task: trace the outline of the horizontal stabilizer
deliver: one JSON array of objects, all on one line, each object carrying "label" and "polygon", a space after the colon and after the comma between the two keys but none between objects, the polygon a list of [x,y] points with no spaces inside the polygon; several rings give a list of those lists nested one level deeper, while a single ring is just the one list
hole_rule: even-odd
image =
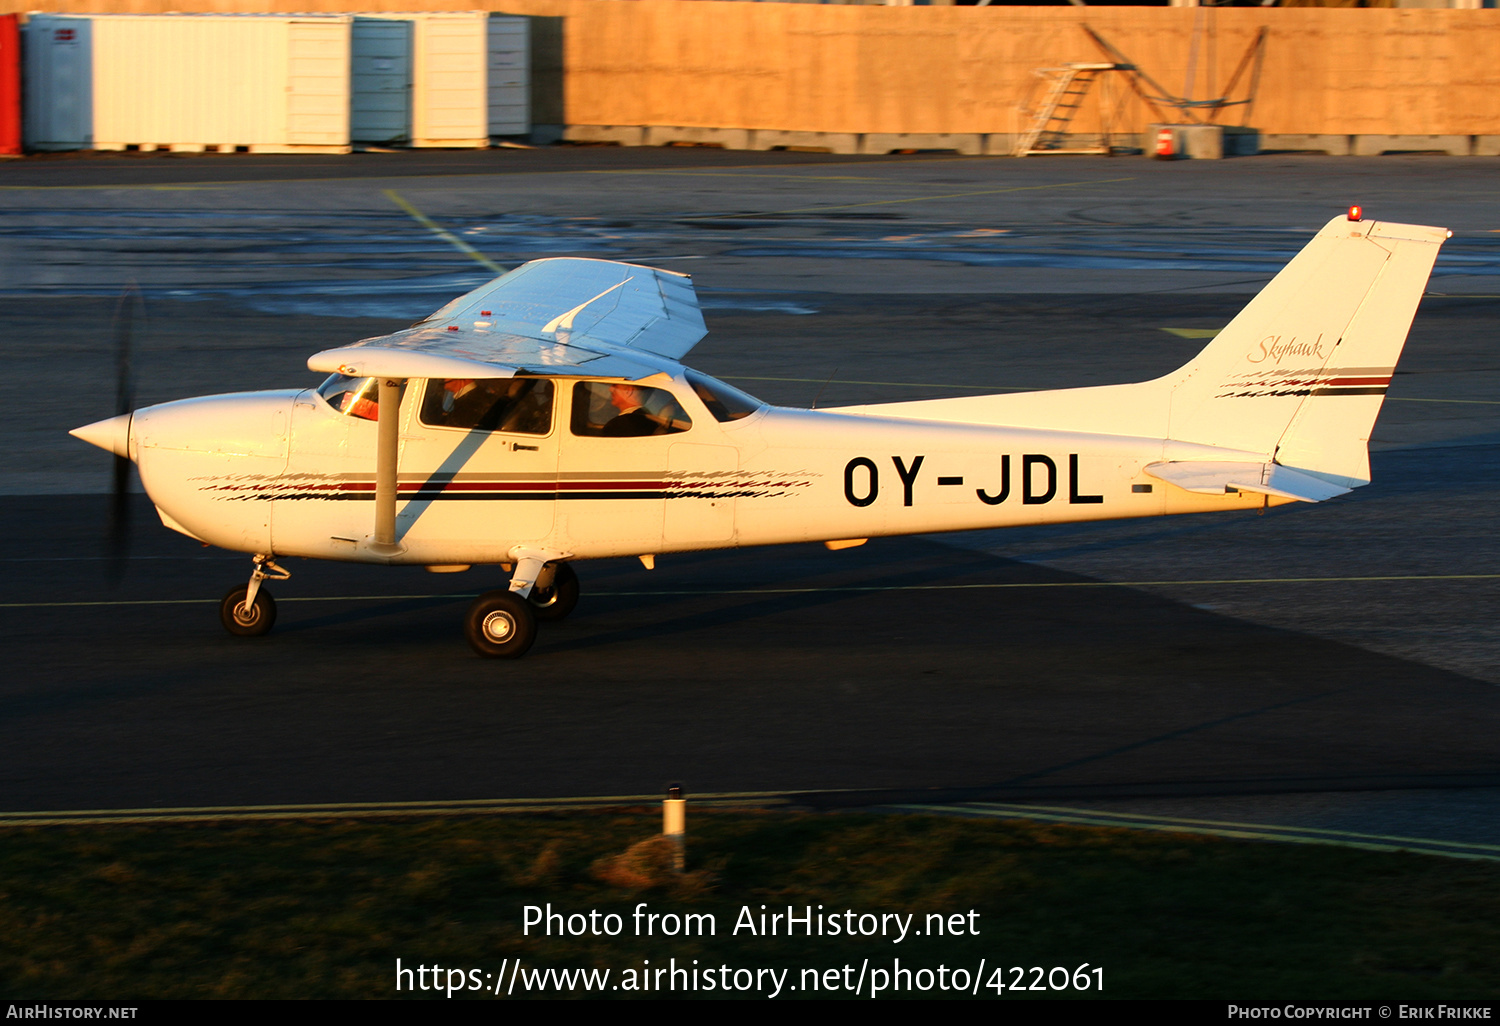
[{"label": "horizontal stabilizer", "polygon": [[1147,474],[1188,491],[1203,494],[1223,494],[1230,491],[1247,491],[1301,501],[1317,502],[1348,493],[1351,489],[1328,481],[1318,475],[1285,467],[1275,463],[1171,461],[1150,464],[1144,469]]}]

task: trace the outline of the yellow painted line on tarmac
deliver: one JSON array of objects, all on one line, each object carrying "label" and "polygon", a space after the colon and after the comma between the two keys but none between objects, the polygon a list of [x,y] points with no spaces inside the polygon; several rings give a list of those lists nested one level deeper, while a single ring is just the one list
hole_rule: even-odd
[{"label": "yellow painted line on tarmac", "polygon": [[[1500,573],[1481,574],[1332,576],[1320,577],[1239,578],[1173,580],[952,583],[915,585],[848,585],[817,587],[768,587],[733,589],[661,589],[618,591],[590,591],[591,597],[659,597],[732,595],[763,596],[779,595],[943,591],[1026,590],[1076,588],[1125,588],[1291,584],[1478,581],[1500,579]],[[18,609],[119,607],[217,604],[221,599],[198,598],[188,599],[97,600],[46,602],[0,602],[0,609]],[[278,603],[406,601],[457,601],[476,597],[478,593],[448,593],[444,594],[396,594],[292,597],[276,599]]]},{"label": "yellow painted line on tarmac", "polygon": [[987,818],[1022,819],[1056,824],[1148,830],[1242,839],[1325,845],[1391,852],[1414,852],[1477,860],[1500,861],[1500,846],[1476,843],[1362,833],[1270,824],[1253,824],[1109,812],[1098,810],[978,802],[952,804],[947,806],[887,805],[880,808],[930,813],[944,809]]},{"label": "yellow painted line on tarmac", "polygon": [[1185,339],[1210,339],[1216,337],[1222,329],[1183,328],[1169,327],[1163,327],[1163,331]]},{"label": "yellow painted line on tarmac", "polygon": [[472,246],[440,226],[429,218],[393,189],[384,189],[383,194],[430,231],[496,274],[504,274],[507,269],[495,263]]},{"label": "yellow painted line on tarmac", "polygon": [[1028,186],[1016,186],[1001,188],[865,202],[827,205],[763,212],[710,215],[696,215],[679,220],[725,220],[735,218],[749,218],[798,213],[816,213],[824,211],[942,200],[1028,191],[1050,190],[1092,186],[1131,181],[1134,177]]}]

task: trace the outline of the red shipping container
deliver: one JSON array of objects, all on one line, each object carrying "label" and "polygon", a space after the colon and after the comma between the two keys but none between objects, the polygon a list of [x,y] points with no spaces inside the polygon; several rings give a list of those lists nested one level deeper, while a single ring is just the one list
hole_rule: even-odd
[{"label": "red shipping container", "polygon": [[0,15],[0,155],[17,155],[21,153],[21,111],[20,44],[18,16],[14,14]]}]

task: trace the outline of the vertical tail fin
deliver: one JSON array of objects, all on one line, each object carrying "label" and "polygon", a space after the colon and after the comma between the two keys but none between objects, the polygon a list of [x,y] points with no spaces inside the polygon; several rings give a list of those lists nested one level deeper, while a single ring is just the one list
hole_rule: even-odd
[{"label": "vertical tail fin", "polygon": [[1331,221],[1193,361],[1160,381],[1170,389],[1169,438],[1265,454],[1279,464],[1313,472],[1349,487],[1369,482],[1368,439],[1440,246],[1450,233],[1441,228],[1354,220],[1342,216]]}]

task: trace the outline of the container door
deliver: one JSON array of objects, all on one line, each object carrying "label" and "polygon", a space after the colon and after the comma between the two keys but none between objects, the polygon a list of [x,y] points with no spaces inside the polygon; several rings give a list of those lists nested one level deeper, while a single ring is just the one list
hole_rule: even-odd
[{"label": "container door", "polygon": [[405,142],[410,139],[412,44],[412,24],[406,21],[356,17],[353,26],[351,66],[352,78],[350,137],[353,142],[386,144]]},{"label": "container door", "polygon": [[530,73],[529,20],[523,17],[509,17],[492,15],[489,19],[488,38],[488,128],[490,136],[527,135],[530,131]]},{"label": "container door", "polygon": [[92,148],[93,140],[92,22],[88,18],[33,15],[27,24],[25,36],[25,70],[26,78],[24,128],[26,147],[37,150],[71,150]]},{"label": "container door", "polygon": [[417,146],[481,147],[488,143],[485,86],[486,64],[486,17],[482,14],[432,14],[417,15],[413,96],[413,144]]},{"label": "container door", "polygon": [[330,18],[326,20],[293,21],[288,24],[287,117],[287,143],[294,145],[343,146],[349,143],[350,90],[350,25],[348,21]]}]

